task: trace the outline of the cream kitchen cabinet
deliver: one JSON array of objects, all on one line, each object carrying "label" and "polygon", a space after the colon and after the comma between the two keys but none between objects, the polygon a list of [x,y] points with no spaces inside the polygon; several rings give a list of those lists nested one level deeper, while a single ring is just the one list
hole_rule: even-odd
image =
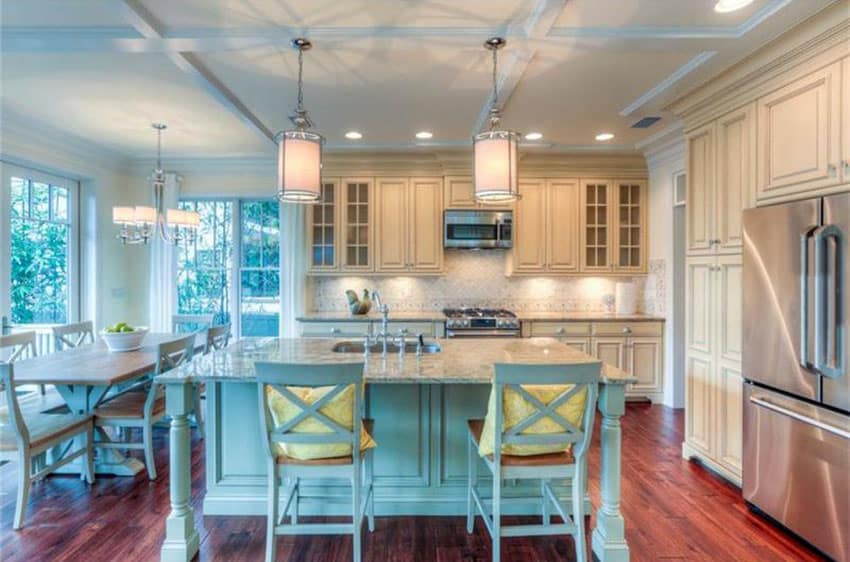
[{"label": "cream kitchen cabinet", "polygon": [[514,238],[509,264],[509,274],[575,274],[579,272],[580,204],[579,181],[575,179],[529,179],[520,180],[519,188],[522,198],[515,203]]},{"label": "cream kitchen cabinet", "polygon": [[841,98],[843,102],[841,113],[842,115],[842,153],[841,164],[842,170],[842,183],[846,184],[850,184],[850,57],[845,57],[842,62],[842,83]]},{"label": "cream kitchen cabinet", "polygon": [[806,194],[824,193],[829,188],[841,184],[843,174],[841,137],[842,61],[838,61],[815,71],[760,98],[757,103],[757,195],[760,203],[797,197]]},{"label": "cream kitchen cabinet", "polygon": [[322,190],[319,202],[307,208],[307,215],[308,272],[315,275],[354,272],[368,272],[374,270],[372,247],[374,216],[374,196],[373,181],[369,178],[324,178],[322,182]]},{"label": "cream kitchen cabinet", "polygon": [[[301,337],[338,338],[347,338],[358,339],[363,338],[367,335],[375,335],[381,332],[381,320],[331,321],[299,319]],[[399,321],[391,320],[389,324],[389,331],[394,337],[404,332],[412,338],[419,334],[429,338],[445,338],[444,322],[418,321]]]},{"label": "cream kitchen cabinet", "polygon": [[742,210],[754,206],[755,164],[756,136],[755,131],[755,105],[751,104],[735,110],[688,134],[687,195],[687,251],[691,255],[740,252],[742,240]]},{"label": "cream kitchen cabinet", "polygon": [[370,333],[370,322],[364,321],[337,321],[331,322],[319,321],[307,322],[300,322],[301,336],[306,337],[341,338],[343,337],[356,338],[361,338]]},{"label": "cream kitchen cabinet", "polygon": [[526,335],[533,337],[553,337],[571,347],[588,354],[592,354],[590,334],[591,335],[591,324],[586,322],[535,321],[530,323],[530,329],[526,330]]},{"label": "cream kitchen cabinet", "polygon": [[687,261],[686,382],[686,418],[683,454],[686,458],[696,457],[732,481],[740,484],[741,477],[742,415],[742,377],[741,373],[742,329],[741,315],[742,303],[742,261],[740,255],[690,256]]},{"label": "cream kitchen cabinet", "polygon": [[441,178],[378,178],[377,183],[376,251],[377,255],[376,271],[380,273],[441,273],[443,265],[442,223],[443,199],[443,183]]},{"label": "cream kitchen cabinet", "polygon": [[619,273],[644,273],[647,269],[648,214],[647,183],[643,180],[582,180],[580,187],[580,252],[579,266],[582,272]]},{"label": "cream kitchen cabinet", "polygon": [[514,204],[509,202],[487,203],[476,201],[474,194],[474,186],[472,176],[446,176],[444,184],[444,205],[445,209],[477,209],[484,210],[511,209]]}]

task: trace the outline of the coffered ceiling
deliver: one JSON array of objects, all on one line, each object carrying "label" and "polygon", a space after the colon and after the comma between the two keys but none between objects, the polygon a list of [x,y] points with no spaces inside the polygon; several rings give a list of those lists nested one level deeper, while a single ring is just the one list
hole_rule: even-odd
[{"label": "coffered ceiling", "polygon": [[[22,118],[139,158],[150,156],[155,136],[148,126],[153,120],[169,123],[164,148],[171,156],[271,155],[273,133],[289,126],[287,116],[295,103],[296,54],[287,44],[296,35],[311,38],[315,47],[305,55],[305,101],[318,131],[327,136],[329,150],[469,147],[471,135],[482,126],[490,97],[490,57],[481,44],[489,35],[506,35],[509,45],[501,52],[499,80],[506,125],[523,132],[541,131],[540,150],[629,150],[673,123],[663,108],[677,97],[715,75],[771,39],[832,4],[832,0],[757,0],[742,10],[721,15],[713,10],[714,0],[184,0],[5,0],[0,6],[0,108],[7,117]],[[629,127],[645,115],[663,118],[649,130]],[[614,140],[601,144],[593,138],[601,131],[615,133]],[[418,142],[413,135],[420,130],[434,131],[433,139]],[[347,140],[343,135],[351,129],[363,133],[361,141]]]}]

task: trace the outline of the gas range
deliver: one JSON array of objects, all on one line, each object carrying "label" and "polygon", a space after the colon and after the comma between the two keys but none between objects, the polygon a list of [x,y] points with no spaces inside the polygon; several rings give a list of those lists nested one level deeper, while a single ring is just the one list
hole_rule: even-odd
[{"label": "gas range", "polygon": [[463,337],[517,337],[521,336],[520,322],[513,312],[503,309],[465,308],[447,308],[442,311],[446,316],[446,336],[450,338]]}]

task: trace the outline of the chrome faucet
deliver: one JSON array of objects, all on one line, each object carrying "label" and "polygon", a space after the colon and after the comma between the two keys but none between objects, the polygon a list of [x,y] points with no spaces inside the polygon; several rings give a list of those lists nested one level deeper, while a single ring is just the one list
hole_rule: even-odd
[{"label": "chrome faucet", "polygon": [[373,289],[371,297],[373,301],[377,304],[378,309],[382,316],[381,329],[381,333],[377,334],[375,338],[380,337],[382,341],[382,355],[386,356],[387,352],[388,338],[389,337],[388,322],[389,308],[382,300],[379,292]]}]

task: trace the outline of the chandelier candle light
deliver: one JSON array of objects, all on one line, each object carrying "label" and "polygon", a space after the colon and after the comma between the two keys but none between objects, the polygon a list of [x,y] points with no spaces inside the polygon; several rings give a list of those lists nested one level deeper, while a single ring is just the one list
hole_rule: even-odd
[{"label": "chandelier candle light", "polygon": [[150,179],[154,190],[154,207],[142,206],[131,207],[127,206],[113,207],[113,222],[122,226],[117,238],[124,244],[147,244],[157,233],[164,242],[174,245],[184,242],[193,242],[200,223],[199,213],[175,209],[164,209],[163,194],[165,183],[165,175],[161,161],[161,132],[168,127],[164,124],[155,123],[151,126],[157,130],[157,157],[156,166]]},{"label": "chandelier candle light", "polygon": [[291,45],[298,50],[298,84],[297,105],[295,111],[289,116],[296,129],[280,132],[274,137],[278,147],[278,164],[277,197],[281,202],[296,203],[314,203],[319,200],[321,193],[322,146],[325,140],[320,134],[306,130],[312,126],[303,103],[303,53],[312,47],[311,41],[303,38],[292,39]]},{"label": "chandelier candle light", "polygon": [[518,144],[520,136],[517,132],[499,129],[501,116],[498,97],[497,74],[497,52],[507,44],[504,38],[494,37],[484,42],[484,47],[492,52],[492,68],[493,90],[491,96],[492,103],[489,115],[489,130],[473,136],[474,162],[473,170],[474,178],[474,193],[477,200],[485,202],[509,202],[519,198],[518,187],[517,164]]}]

